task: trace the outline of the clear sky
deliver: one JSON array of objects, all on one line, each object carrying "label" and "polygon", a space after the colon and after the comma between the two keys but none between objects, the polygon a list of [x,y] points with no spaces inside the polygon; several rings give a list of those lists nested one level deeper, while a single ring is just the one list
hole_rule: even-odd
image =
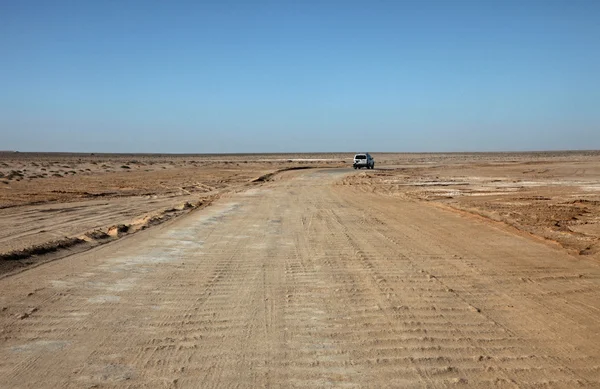
[{"label": "clear sky", "polygon": [[566,149],[600,149],[600,1],[503,0],[441,1],[252,1],[131,1],[123,0],[56,1],[0,0],[0,150],[40,151],[218,153],[222,152],[375,151],[478,151]]}]

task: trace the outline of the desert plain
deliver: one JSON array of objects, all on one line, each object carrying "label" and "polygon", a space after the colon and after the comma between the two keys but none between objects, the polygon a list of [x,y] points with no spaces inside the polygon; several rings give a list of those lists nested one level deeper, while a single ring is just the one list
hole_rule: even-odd
[{"label": "desert plain", "polygon": [[353,170],[351,153],[236,155],[160,155],[124,154],[0,153],[0,387],[113,387],[118,388],[249,387],[600,387],[600,151],[484,153],[374,153],[375,170]]}]

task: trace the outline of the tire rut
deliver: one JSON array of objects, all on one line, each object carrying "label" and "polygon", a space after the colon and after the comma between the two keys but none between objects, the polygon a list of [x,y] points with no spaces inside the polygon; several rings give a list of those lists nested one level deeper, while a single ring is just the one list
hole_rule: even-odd
[{"label": "tire rut", "polygon": [[590,261],[568,262],[568,256],[547,246],[410,201],[388,199],[330,185],[345,172],[294,172],[231,196],[202,211],[88,252],[44,265],[0,281],[0,387],[218,388],[399,387],[443,388],[450,386],[477,387],[597,387],[600,383],[599,339],[597,335],[599,268]]}]

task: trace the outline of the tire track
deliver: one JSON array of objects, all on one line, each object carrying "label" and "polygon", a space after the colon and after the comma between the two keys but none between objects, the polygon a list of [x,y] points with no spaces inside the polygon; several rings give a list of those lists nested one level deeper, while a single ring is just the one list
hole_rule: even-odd
[{"label": "tire track", "polygon": [[442,388],[450,386],[477,387],[596,387],[600,386],[599,339],[595,329],[600,311],[597,303],[600,269],[590,261],[571,261],[563,253],[494,228],[415,202],[380,197],[330,185],[345,172],[289,172],[252,190],[233,195],[210,208],[106,246],[0,280],[0,387],[216,388],[399,387]]}]

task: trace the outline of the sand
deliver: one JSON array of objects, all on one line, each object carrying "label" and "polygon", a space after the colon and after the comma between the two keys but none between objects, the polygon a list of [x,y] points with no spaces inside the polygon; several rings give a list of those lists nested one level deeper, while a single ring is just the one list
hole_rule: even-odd
[{"label": "sand", "polygon": [[[483,188],[513,196],[502,204],[519,211],[523,205],[547,201],[565,202],[567,192],[552,190],[538,194],[540,177],[522,177],[523,188],[503,187],[495,179],[513,185],[519,171],[532,169],[529,162],[490,161],[489,156],[448,156],[429,166],[430,156],[419,162],[398,154],[390,157],[390,163],[416,165],[405,170],[358,171],[348,168],[283,171],[224,194],[207,207],[201,207],[135,234],[0,279],[0,387],[37,388],[312,388],[316,387],[433,388],[458,387],[481,388],[598,388],[600,384],[600,263],[594,255],[586,255],[503,222],[461,208],[460,198],[473,199],[469,206],[495,201],[506,195],[484,194]],[[580,161],[570,154],[565,159],[545,161],[543,169],[558,170],[550,179],[559,183],[574,175],[573,165],[593,166],[593,161]],[[590,194],[590,170],[575,179],[586,183],[581,194]],[[125,225],[111,230],[113,234],[128,233]],[[548,219],[563,220],[562,213],[548,213]],[[467,188],[481,192],[479,196],[469,196]],[[458,194],[441,194],[436,189]]]},{"label": "sand", "polygon": [[390,196],[402,197],[425,201],[457,211],[462,211],[500,222],[543,239],[555,242],[574,254],[595,255],[600,252],[600,152],[539,152],[541,153],[474,154],[388,155],[386,168],[374,171],[366,171],[346,178],[342,184],[355,185],[365,191],[371,191]]}]

